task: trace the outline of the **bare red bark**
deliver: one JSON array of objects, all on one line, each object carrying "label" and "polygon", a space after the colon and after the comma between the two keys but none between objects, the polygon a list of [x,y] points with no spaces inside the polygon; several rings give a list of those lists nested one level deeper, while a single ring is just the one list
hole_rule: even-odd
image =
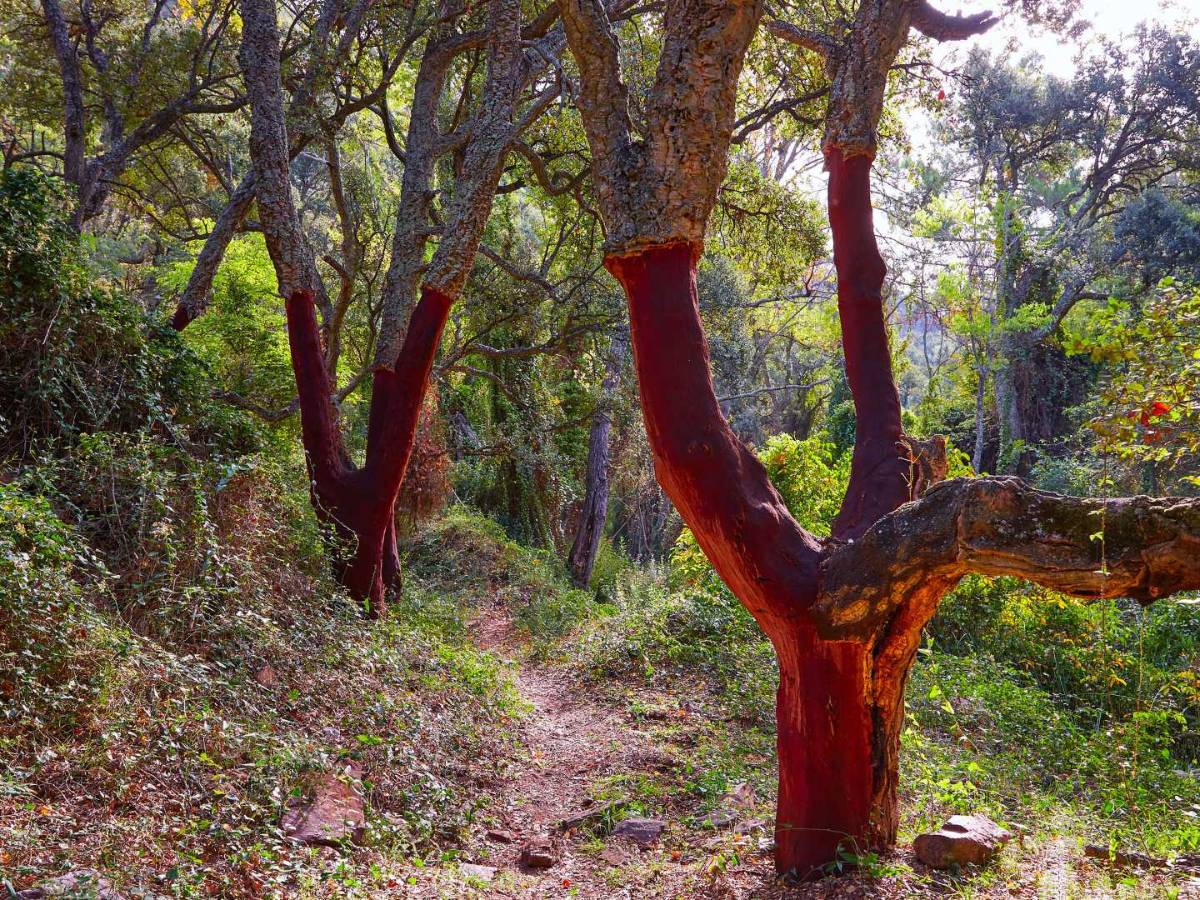
[{"label": "bare red bark", "polygon": [[[607,257],[606,266],[623,285],[628,299],[635,360],[644,417],[659,480],[719,574],[755,618],[776,649],[780,678],[777,699],[779,786],[776,832],[777,868],[805,877],[820,874],[824,865],[837,858],[838,847],[860,852],[893,844],[898,824],[897,769],[904,683],[925,622],[939,598],[916,592],[873,632],[833,641],[821,634],[822,619],[814,614],[823,584],[822,565],[831,550],[796,524],[756,457],[734,435],[720,411],[711,380],[708,348],[700,318],[695,279],[696,247],[682,242]],[[882,313],[875,293],[877,322],[871,318],[869,282],[854,313],[864,329],[882,328]],[[858,383],[869,408],[890,407],[868,389],[882,380],[869,369]],[[874,344],[850,333],[850,348],[873,347],[886,362],[886,334],[877,334]],[[907,464],[892,474],[907,492]],[[863,490],[868,500],[876,482],[866,481]]]},{"label": "bare red bark", "polygon": [[385,611],[387,591],[396,585],[399,573],[399,559],[396,547],[394,507],[415,441],[417,421],[452,299],[439,291],[426,287],[412,315],[395,371],[377,370],[374,374],[366,460],[362,468],[356,468],[345,451],[340,434],[311,293],[296,291],[286,304],[290,349],[299,397],[302,432],[314,508],[322,521],[333,527],[339,546],[334,549],[335,569],[340,580],[354,598],[366,601],[368,614],[376,618]]},{"label": "bare red bark", "polygon": [[834,536],[845,539],[855,539],[877,519],[909,500],[908,480],[910,461],[903,440],[900,402],[892,371],[882,296],[886,268],[876,243],[870,188],[871,157],[862,154],[850,156],[833,147],[825,153],[828,172],[828,211],[832,233],[838,292],[837,296],[846,372],[856,411],[856,437],[848,491],[834,526]]},{"label": "bare red bark", "polygon": [[634,351],[644,416],[659,480],[720,575],[757,620],[776,649],[780,674],[777,711],[780,772],[775,854],[782,869],[808,874],[835,858],[838,844],[873,846],[895,832],[894,794],[890,805],[876,802],[874,764],[885,748],[874,748],[875,714],[870,705],[872,670],[870,647],[863,643],[822,641],[808,612],[817,598],[821,546],[795,523],[756,457],[733,434],[722,415],[711,382],[708,349],[699,314],[695,276],[695,247],[681,242],[608,258],[605,264],[624,286],[629,303]]}]

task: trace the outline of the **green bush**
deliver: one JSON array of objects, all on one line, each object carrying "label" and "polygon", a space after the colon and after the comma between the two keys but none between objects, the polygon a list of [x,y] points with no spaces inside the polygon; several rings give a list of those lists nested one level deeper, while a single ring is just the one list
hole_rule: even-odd
[{"label": "green bush", "polygon": [[108,575],[77,532],[59,520],[44,499],[26,496],[13,486],[0,483],[0,699],[0,735],[61,734],[73,728],[80,713],[89,708],[101,691],[107,657],[114,649],[107,627],[92,603],[108,589]]},{"label": "green bush", "polygon": [[259,431],[246,415],[214,401],[206,370],[173,330],[153,324],[138,306],[88,264],[83,243],[66,225],[61,182],[24,169],[0,172],[0,359],[0,458],[26,459],[48,446],[67,446],[82,433],[152,431],[160,439],[178,444],[193,442],[209,455],[249,452],[259,445]]}]

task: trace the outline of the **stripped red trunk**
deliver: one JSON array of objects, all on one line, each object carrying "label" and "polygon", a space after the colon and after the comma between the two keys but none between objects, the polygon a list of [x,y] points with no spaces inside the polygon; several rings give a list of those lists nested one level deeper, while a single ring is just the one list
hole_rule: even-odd
[{"label": "stripped red trunk", "polygon": [[895,789],[900,697],[892,665],[882,665],[869,642],[822,641],[808,612],[817,597],[821,546],[794,523],[755,456],[734,436],[722,415],[712,387],[707,344],[700,321],[695,278],[695,248],[681,242],[609,258],[605,263],[626,289],[643,411],[658,478],[722,578],[758,622],[775,647],[781,676],[777,699],[779,790],[776,829],[777,868],[808,878],[836,859],[839,845],[854,853],[894,842],[897,818]]},{"label": "stripped red trunk", "polygon": [[378,370],[374,373],[365,465],[356,469],[344,448],[332,399],[332,384],[325,360],[311,294],[304,291],[294,293],[286,305],[291,354],[300,403],[301,424],[313,505],[320,519],[333,528],[336,539],[334,573],[355,599],[365,602],[369,616],[378,617],[385,611],[387,591],[397,585],[399,570],[394,515],[395,504],[415,440],[417,422],[436,353],[452,301],[446,294],[426,287],[414,310],[394,371]]},{"label": "stripped red trunk", "polygon": [[846,371],[856,411],[856,433],[851,474],[847,493],[833,529],[835,536],[846,539],[857,538],[878,519],[908,501],[909,460],[902,441],[901,407],[893,375],[882,303],[882,290],[886,269],[876,243],[870,188],[871,157],[863,154],[848,156],[834,147],[825,153],[828,172],[828,206],[837,276],[839,310]]}]

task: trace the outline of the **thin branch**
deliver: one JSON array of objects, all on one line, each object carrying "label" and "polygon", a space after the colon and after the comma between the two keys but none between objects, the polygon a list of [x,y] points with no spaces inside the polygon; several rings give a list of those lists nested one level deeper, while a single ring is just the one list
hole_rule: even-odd
[{"label": "thin branch", "polygon": [[815,30],[801,28],[791,23],[780,20],[769,20],[764,23],[765,29],[774,36],[805,49],[810,50],[826,58],[832,58],[837,52],[837,42],[831,35]]}]

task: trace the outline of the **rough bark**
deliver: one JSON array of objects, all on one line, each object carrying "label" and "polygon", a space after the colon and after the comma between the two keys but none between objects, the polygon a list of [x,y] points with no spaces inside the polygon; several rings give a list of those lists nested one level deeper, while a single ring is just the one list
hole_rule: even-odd
[{"label": "rough bark", "polygon": [[735,110],[735,91],[745,53],[762,14],[760,0],[670,0],[664,13],[664,40],[655,82],[648,99],[644,134],[638,135],[629,111],[628,92],[621,74],[618,45],[601,0],[565,0],[560,6],[567,38],[582,75],[578,101],[593,154],[593,177],[597,199],[607,230],[607,248],[612,252],[625,252],[641,246],[681,242],[702,248],[706,224],[725,172]]},{"label": "rough bark", "polygon": [[580,587],[586,587],[590,581],[608,513],[609,488],[610,440],[612,421],[611,405],[620,387],[621,373],[628,346],[628,338],[622,329],[613,334],[606,361],[606,369],[601,388],[601,397],[592,421],[585,475],[585,493],[575,537],[568,558],[568,566],[573,582]]},{"label": "rough bark", "polygon": [[[522,28],[519,5],[505,0],[491,5],[486,41],[481,32],[459,33],[448,28],[431,36],[417,73],[404,148],[404,169],[390,261],[382,295],[382,320],[373,365],[378,369],[391,369],[404,338],[404,325],[420,280],[457,296],[470,271],[491,207],[505,155],[517,136],[547,107],[552,92],[544,92],[520,117],[516,116],[518,95],[558,52],[563,39],[560,33],[548,32],[554,16],[543,14]],[[449,71],[456,55],[485,43],[489,46],[488,79],[477,112],[451,134],[443,133],[437,122]],[[433,259],[427,262],[427,246],[433,231],[434,170],[441,156],[457,148],[464,156],[440,230],[442,236]],[[384,107],[385,123],[391,121]]]},{"label": "rough bark", "polygon": [[1016,478],[955,479],[934,487],[920,500],[883,517],[853,545],[837,546],[823,563],[821,598],[816,613],[826,637],[862,639],[882,627],[901,600],[931,579],[952,586],[966,573],[1019,577],[1067,594],[1087,598],[1132,597],[1146,604],[1175,592],[1200,588],[1200,499],[1131,497],[1104,500],[1068,497],[1036,490]]},{"label": "rough bark", "polygon": [[268,251],[274,265],[281,295],[289,298],[299,292],[307,292],[315,298],[327,321],[332,318],[328,297],[316,266],[312,250],[304,234],[291,196],[289,143],[285,118],[276,14],[274,0],[242,0],[243,38],[239,55],[252,112],[250,142],[250,153],[254,170],[255,197]]}]

